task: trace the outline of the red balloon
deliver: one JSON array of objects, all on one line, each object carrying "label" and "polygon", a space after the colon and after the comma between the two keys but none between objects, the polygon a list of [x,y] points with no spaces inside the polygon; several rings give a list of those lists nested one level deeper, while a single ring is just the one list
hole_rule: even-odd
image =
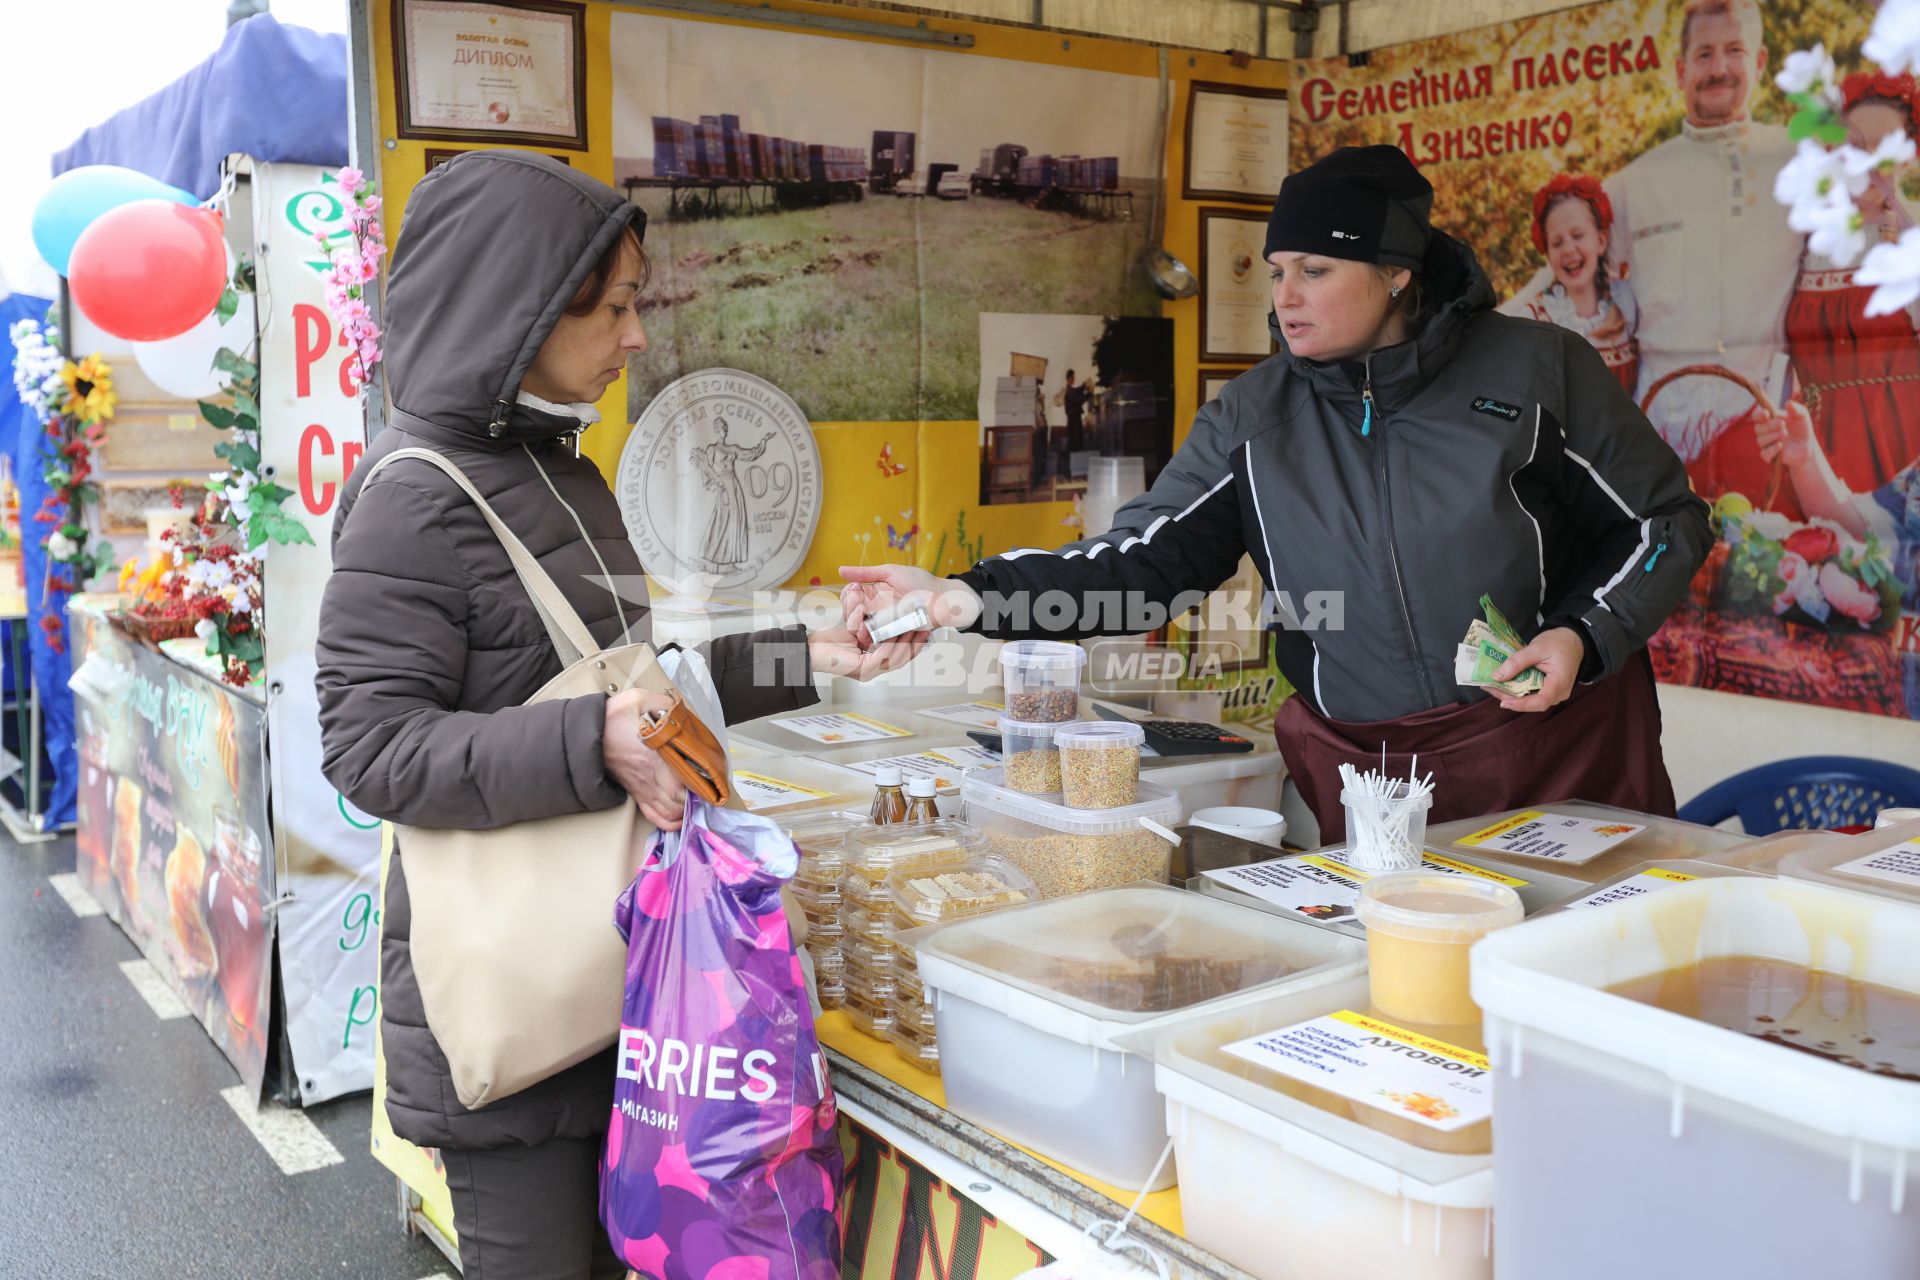
[{"label": "red balloon", "polygon": [[90,320],[107,333],[133,341],[157,341],[184,333],[213,311],[226,284],[226,259],[220,215],[209,209],[185,206],[158,199],[132,201],[100,216],[83,231],[74,246],[69,265],[69,284],[73,300]]}]

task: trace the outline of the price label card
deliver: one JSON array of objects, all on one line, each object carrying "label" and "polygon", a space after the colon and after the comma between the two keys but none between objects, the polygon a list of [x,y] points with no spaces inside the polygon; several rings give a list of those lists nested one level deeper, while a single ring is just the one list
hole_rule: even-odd
[{"label": "price label card", "polygon": [[999,718],[1004,714],[1004,704],[990,701],[971,701],[918,710],[917,714],[972,728],[987,729],[997,729]]},{"label": "price label card", "polygon": [[1920,840],[1906,842],[1867,856],[1831,867],[1831,873],[1863,877],[1901,886],[1913,890],[1920,890]]},{"label": "price label card", "polygon": [[881,766],[891,765],[899,767],[904,778],[931,777],[942,792],[957,789],[964,771],[971,768],[995,768],[1001,761],[996,754],[974,745],[961,747],[944,747],[923,752],[872,760],[843,762],[846,767],[874,777]]},{"label": "price label card", "polygon": [[1527,810],[1461,839],[1455,843],[1497,853],[1581,864],[1615,848],[1633,836],[1647,829],[1644,825],[1577,817]]},{"label": "price label card", "polygon": [[766,775],[745,771],[735,771],[732,776],[735,790],[744,805],[751,811],[814,800],[830,798],[834,792],[807,787]]},{"label": "price label card", "polygon": [[836,712],[777,720],[772,723],[801,737],[820,744],[833,745],[913,736],[912,731],[849,712]]},{"label": "price label card", "polygon": [[[1332,850],[1314,854],[1298,855],[1245,866],[1209,870],[1203,874],[1229,886],[1308,919],[1324,922],[1351,919],[1369,873],[1347,866],[1345,850]],[[1519,889],[1530,882],[1429,852],[1422,857],[1425,870],[1475,877]]]},{"label": "price label card", "polygon": [[1486,1056],[1347,1009],[1223,1047],[1225,1053],[1356,1102],[1447,1133],[1490,1119],[1492,1104],[1490,1065]]},{"label": "price label card", "polygon": [[1567,903],[1568,908],[1610,905],[1694,881],[1700,877],[1694,875],[1656,868],[1650,868],[1629,878]]}]

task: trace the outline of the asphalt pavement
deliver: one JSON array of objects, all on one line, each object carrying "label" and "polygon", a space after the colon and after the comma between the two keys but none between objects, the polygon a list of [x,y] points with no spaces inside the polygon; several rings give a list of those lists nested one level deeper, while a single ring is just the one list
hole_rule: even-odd
[{"label": "asphalt pavement", "polygon": [[137,949],[107,916],[78,914],[90,905],[75,881],[72,839],[21,846],[0,833],[0,1276],[8,1280],[72,1280],[83,1277],[265,1280],[351,1277],[355,1280],[410,1280],[458,1274],[429,1241],[407,1235],[398,1218],[395,1178],[369,1154],[370,1095],[361,1094],[292,1113],[274,1103],[243,1116],[239,1077],[192,1016],[165,1017],[165,991],[158,1012],[136,983],[149,978]]}]

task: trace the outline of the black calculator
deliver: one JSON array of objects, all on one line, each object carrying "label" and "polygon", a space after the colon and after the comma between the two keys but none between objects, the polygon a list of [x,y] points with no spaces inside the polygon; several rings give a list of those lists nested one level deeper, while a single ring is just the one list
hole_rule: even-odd
[{"label": "black calculator", "polygon": [[1145,735],[1145,744],[1162,757],[1249,753],[1255,748],[1252,742],[1219,726],[1200,722],[1165,719],[1136,720],[1096,702],[1095,708],[1104,719],[1139,724]]}]

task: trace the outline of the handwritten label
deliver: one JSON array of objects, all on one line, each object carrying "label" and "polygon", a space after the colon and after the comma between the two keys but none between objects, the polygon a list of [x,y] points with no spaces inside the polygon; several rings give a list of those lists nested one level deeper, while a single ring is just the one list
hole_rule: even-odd
[{"label": "handwritten label", "polygon": [[1435,1130],[1449,1132],[1490,1119],[1492,1103],[1490,1064],[1483,1055],[1347,1009],[1223,1047],[1223,1052],[1253,1064]]},{"label": "handwritten label", "polygon": [[850,712],[836,712],[778,720],[770,722],[788,731],[814,742],[830,745],[913,736],[912,731],[887,724]]},{"label": "handwritten label", "polygon": [[1871,879],[1900,886],[1909,890],[1920,890],[1920,840],[1914,840],[1832,867],[1831,873]]},{"label": "handwritten label", "polygon": [[1647,829],[1644,825],[1561,815],[1548,812],[1525,811],[1458,840],[1457,844],[1490,852],[1582,864],[1621,845],[1626,840]]},{"label": "handwritten label", "polygon": [[834,794],[830,791],[811,788],[762,774],[736,770],[733,775],[734,788],[745,806],[751,811],[828,798]]},{"label": "handwritten label", "polygon": [[1610,905],[1694,881],[1700,877],[1695,875],[1656,868],[1650,868],[1590,894],[1567,903],[1568,908]]},{"label": "handwritten label", "polygon": [[[1346,851],[1336,849],[1314,854],[1292,856],[1244,866],[1209,870],[1203,874],[1224,884],[1310,920],[1328,922],[1353,918],[1361,886],[1371,876],[1346,864]],[[1530,882],[1429,852],[1422,859],[1427,870],[1482,879],[1519,889]]]}]

